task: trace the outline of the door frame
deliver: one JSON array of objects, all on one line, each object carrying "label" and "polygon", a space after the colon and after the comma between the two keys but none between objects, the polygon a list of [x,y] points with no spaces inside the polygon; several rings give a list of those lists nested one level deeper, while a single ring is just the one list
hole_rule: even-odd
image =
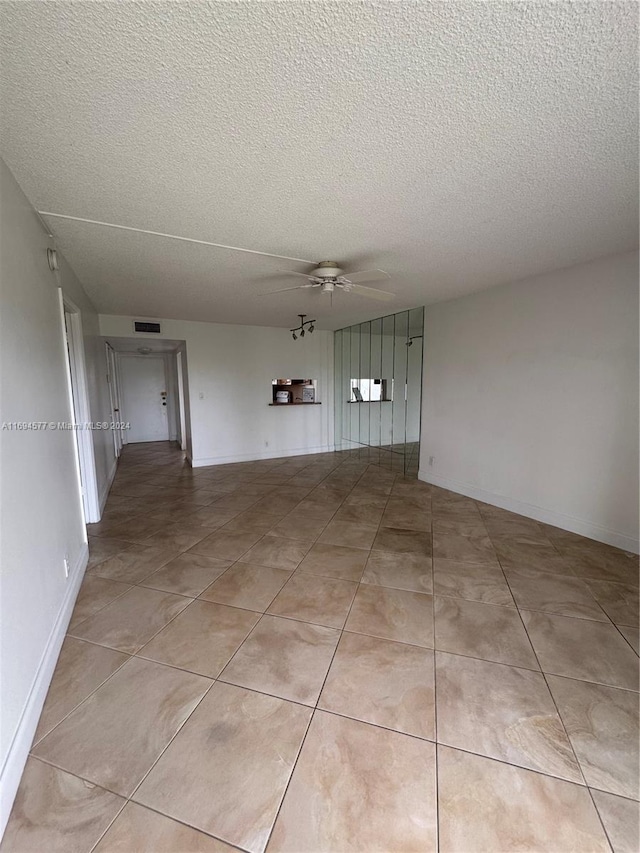
[{"label": "door frame", "polygon": [[63,336],[69,406],[71,420],[74,425],[76,468],[78,487],[82,504],[85,523],[94,523],[100,520],[100,508],[91,422],[91,412],[89,398],[81,314],[80,309],[64,293],[62,288],[58,288],[61,327]]},{"label": "door frame", "polygon": [[107,380],[109,387],[112,428],[114,444],[114,450],[116,459],[120,457],[123,444],[122,428],[115,429],[115,423],[122,423],[118,366],[116,350],[105,340],[107,371]]},{"label": "door frame", "polygon": [[184,388],[183,363],[183,352],[179,350],[175,355],[176,363],[178,394],[178,421],[181,450],[186,451],[187,447],[186,428],[186,408]]}]

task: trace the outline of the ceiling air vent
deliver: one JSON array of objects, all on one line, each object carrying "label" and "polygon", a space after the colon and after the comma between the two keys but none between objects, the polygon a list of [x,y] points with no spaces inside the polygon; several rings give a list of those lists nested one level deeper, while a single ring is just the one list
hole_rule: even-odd
[{"label": "ceiling air vent", "polygon": [[161,327],[160,323],[155,322],[141,321],[134,321],[134,332],[141,333],[154,333],[161,334]]}]

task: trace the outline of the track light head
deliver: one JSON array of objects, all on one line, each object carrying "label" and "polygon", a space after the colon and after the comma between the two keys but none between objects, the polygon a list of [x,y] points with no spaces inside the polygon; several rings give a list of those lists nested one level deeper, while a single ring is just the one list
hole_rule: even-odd
[{"label": "track light head", "polygon": [[300,336],[301,338],[305,336],[305,331],[303,327],[300,332]]},{"label": "track light head", "polygon": [[312,324],[311,324],[308,329],[309,333],[313,333],[314,329],[314,325]]},{"label": "track light head", "polygon": [[292,335],[292,337],[294,341],[297,340],[297,336],[295,332],[293,332]]}]

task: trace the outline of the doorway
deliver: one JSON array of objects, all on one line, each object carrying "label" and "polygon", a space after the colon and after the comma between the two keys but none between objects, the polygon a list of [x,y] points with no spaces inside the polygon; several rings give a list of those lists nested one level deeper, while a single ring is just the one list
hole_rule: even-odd
[{"label": "doorway", "polygon": [[184,376],[185,370],[183,351],[178,351],[176,355],[176,371],[178,395],[179,437],[180,446],[183,451],[187,450],[186,404]]},{"label": "doorway", "polygon": [[168,441],[170,437],[168,410],[168,382],[166,361],[163,354],[148,354],[142,355],[121,353],[119,357],[123,417],[128,425],[126,432],[126,443]]},{"label": "doorway", "polygon": [[153,338],[148,334],[138,337],[104,337],[111,400],[112,420],[114,424],[122,424],[122,428],[114,430],[114,440],[117,456],[121,453],[123,444],[147,443],[163,441],[177,442],[190,460],[191,454],[187,350],[185,340],[161,339]]}]

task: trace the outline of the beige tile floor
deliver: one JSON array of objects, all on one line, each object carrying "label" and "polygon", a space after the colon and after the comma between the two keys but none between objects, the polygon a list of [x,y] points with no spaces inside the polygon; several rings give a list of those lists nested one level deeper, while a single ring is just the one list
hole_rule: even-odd
[{"label": "beige tile floor", "polygon": [[441,851],[448,853],[527,851],[638,853],[638,559],[615,549],[410,479],[376,464],[375,451],[357,451],[191,469],[172,445],[152,444],[126,447],[102,522],[90,526],[90,560],[4,840],[1,853],[221,853],[227,851],[311,853]]}]

